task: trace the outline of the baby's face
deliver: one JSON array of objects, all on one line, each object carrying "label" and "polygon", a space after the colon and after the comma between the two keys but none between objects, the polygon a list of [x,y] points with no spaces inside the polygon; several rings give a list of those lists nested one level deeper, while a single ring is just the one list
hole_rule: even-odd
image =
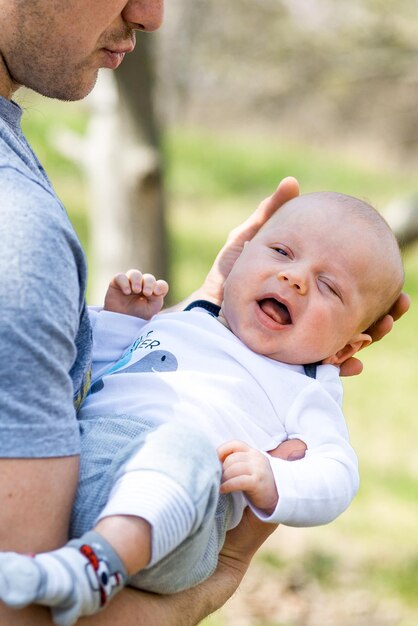
[{"label": "baby's face", "polygon": [[345,222],[342,207],[336,209],[329,200],[324,200],[318,195],[297,198],[286,204],[252,240],[248,242],[226,281],[221,314],[225,319],[228,327],[249,347],[256,352],[287,363],[308,363],[326,360],[338,363],[333,357],[364,330],[361,326],[382,274],[378,241],[357,218]]}]

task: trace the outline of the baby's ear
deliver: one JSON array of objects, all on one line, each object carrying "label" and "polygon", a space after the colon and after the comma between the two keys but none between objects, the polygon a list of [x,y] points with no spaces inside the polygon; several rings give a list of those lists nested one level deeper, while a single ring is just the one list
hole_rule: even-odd
[{"label": "baby's ear", "polygon": [[323,364],[330,364],[334,365],[339,366],[353,356],[360,350],[366,347],[372,343],[372,339],[371,336],[365,333],[361,333],[357,335],[340,350],[335,354],[329,357],[322,361]]}]

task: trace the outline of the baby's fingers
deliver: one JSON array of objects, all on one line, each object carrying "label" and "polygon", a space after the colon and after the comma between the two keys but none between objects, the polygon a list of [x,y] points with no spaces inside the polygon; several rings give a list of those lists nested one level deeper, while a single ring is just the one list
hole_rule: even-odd
[{"label": "baby's fingers", "polygon": [[148,297],[152,296],[155,292],[154,292],[157,281],[154,275],[150,274],[143,274],[142,281],[142,291],[144,296]]},{"label": "baby's fingers", "polygon": [[119,273],[113,277],[110,283],[110,287],[114,287],[118,289],[125,295],[129,295],[132,293],[132,289],[130,280],[127,274]]},{"label": "baby's fingers", "polygon": [[247,452],[250,450],[250,446],[243,442],[238,440],[233,440],[225,443],[218,447],[217,451],[219,460],[223,463],[227,457],[231,454],[238,452]]},{"label": "baby's fingers", "polygon": [[164,280],[160,279],[156,281],[154,289],[154,295],[162,297],[165,297],[169,290],[169,286],[167,282]]},{"label": "baby's fingers", "polygon": [[131,286],[132,293],[136,294],[140,294],[143,290],[143,273],[136,269],[130,269],[126,274]]},{"label": "baby's fingers", "polygon": [[234,459],[233,461],[226,467],[224,463],[222,473],[222,478],[221,482],[224,483],[239,476],[249,475],[253,475],[253,469],[250,461],[246,458],[240,458],[235,459],[235,455],[233,455],[228,458],[229,459]]},{"label": "baby's fingers", "polygon": [[220,487],[220,492],[224,494],[235,492],[237,491],[250,492],[255,489],[256,483],[254,477],[251,475],[244,474],[235,476],[223,482]]}]

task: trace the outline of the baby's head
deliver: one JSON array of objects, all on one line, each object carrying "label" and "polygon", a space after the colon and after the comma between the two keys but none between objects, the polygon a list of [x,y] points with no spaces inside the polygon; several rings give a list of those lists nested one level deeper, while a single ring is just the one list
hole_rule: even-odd
[{"label": "baby's head", "polygon": [[365,331],[375,322],[387,313],[401,291],[404,277],[400,252],[395,237],[386,222],[373,207],[354,197],[332,192],[319,192],[301,196],[288,202],[276,212],[253,239],[245,245],[225,284],[221,315],[230,329],[255,352],[283,362],[304,364],[321,361],[338,365],[372,341]]}]

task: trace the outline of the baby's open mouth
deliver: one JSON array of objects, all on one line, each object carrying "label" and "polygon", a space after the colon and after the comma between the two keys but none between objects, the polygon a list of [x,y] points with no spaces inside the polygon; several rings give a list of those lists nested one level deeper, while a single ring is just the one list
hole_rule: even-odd
[{"label": "baby's open mouth", "polygon": [[288,325],[292,323],[291,315],[286,305],[285,305],[274,298],[266,298],[259,301],[259,305],[263,312],[276,322],[282,325]]}]

